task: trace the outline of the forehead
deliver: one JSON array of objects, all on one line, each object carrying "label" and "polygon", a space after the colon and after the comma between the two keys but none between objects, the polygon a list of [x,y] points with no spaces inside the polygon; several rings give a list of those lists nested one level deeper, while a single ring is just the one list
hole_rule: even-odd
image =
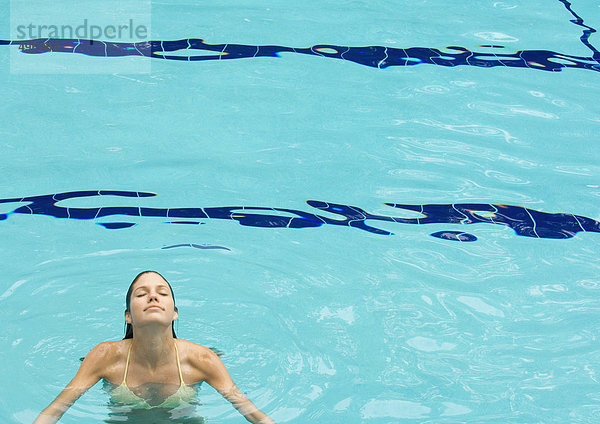
[{"label": "forehead", "polygon": [[168,288],[168,284],[160,275],[153,273],[146,273],[139,277],[133,287],[133,291],[143,286],[147,287],[151,287],[164,286]]}]

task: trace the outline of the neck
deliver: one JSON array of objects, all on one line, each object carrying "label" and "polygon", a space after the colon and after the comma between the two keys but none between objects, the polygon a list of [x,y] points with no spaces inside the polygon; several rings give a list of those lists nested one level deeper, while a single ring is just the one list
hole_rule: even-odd
[{"label": "neck", "polygon": [[175,340],[172,335],[171,325],[163,331],[157,331],[156,328],[136,328],[132,340],[132,349],[136,362],[142,366],[154,369],[166,363],[170,363],[173,355],[175,354]]}]

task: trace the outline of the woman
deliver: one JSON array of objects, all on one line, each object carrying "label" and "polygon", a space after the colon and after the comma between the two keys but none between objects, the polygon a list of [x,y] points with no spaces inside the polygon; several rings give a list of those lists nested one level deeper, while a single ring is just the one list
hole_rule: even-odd
[{"label": "woman", "polygon": [[145,271],[136,276],[129,288],[126,299],[125,320],[127,324],[125,339],[117,341],[101,343],[92,349],[84,359],[75,377],[50,405],[39,415],[34,424],[56,423],[69,407],[84,393],[101,379],[111,383],[111,404],[122,405],[131,411],[156,408],[156,412],[181,408],[193,401],[197,391],[191,386],[205,381],[214,388],[224,397],[251,423],[274,424],[273,420],[254,406],[236,386],[218,355],[208,348],[177,338],[173,328],[173,322],[178,319],[178,312],[174,302],[174,296],[171,286],[158,272]]}]

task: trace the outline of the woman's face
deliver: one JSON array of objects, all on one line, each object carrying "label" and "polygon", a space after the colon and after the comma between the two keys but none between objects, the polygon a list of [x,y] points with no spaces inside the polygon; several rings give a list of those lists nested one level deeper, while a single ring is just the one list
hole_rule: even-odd
[{"label": "woman's face", "polygon": [[168,324],[178,319],[178,314],[175,310],[173,297],[170,289],[167,283],[160,275],[151,272],[141,275],[133,286],[130,299],[130,311],[125,313],[125,321],[138,328],[147,324],[161,322]]}]

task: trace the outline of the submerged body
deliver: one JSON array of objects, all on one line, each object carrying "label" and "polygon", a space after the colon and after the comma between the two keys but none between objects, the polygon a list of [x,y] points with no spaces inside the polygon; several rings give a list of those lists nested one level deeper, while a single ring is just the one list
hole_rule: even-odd
[{"label": "submerged body", "polygon": [[203,416],[184,414],[186,415],[176,415],[171,411],[164,409],[158,409],[150,410],[139,409],[124,413],[118,413],[110,412],[108,417],[101,422],[104,424],[207,424],[207,419]]}]

